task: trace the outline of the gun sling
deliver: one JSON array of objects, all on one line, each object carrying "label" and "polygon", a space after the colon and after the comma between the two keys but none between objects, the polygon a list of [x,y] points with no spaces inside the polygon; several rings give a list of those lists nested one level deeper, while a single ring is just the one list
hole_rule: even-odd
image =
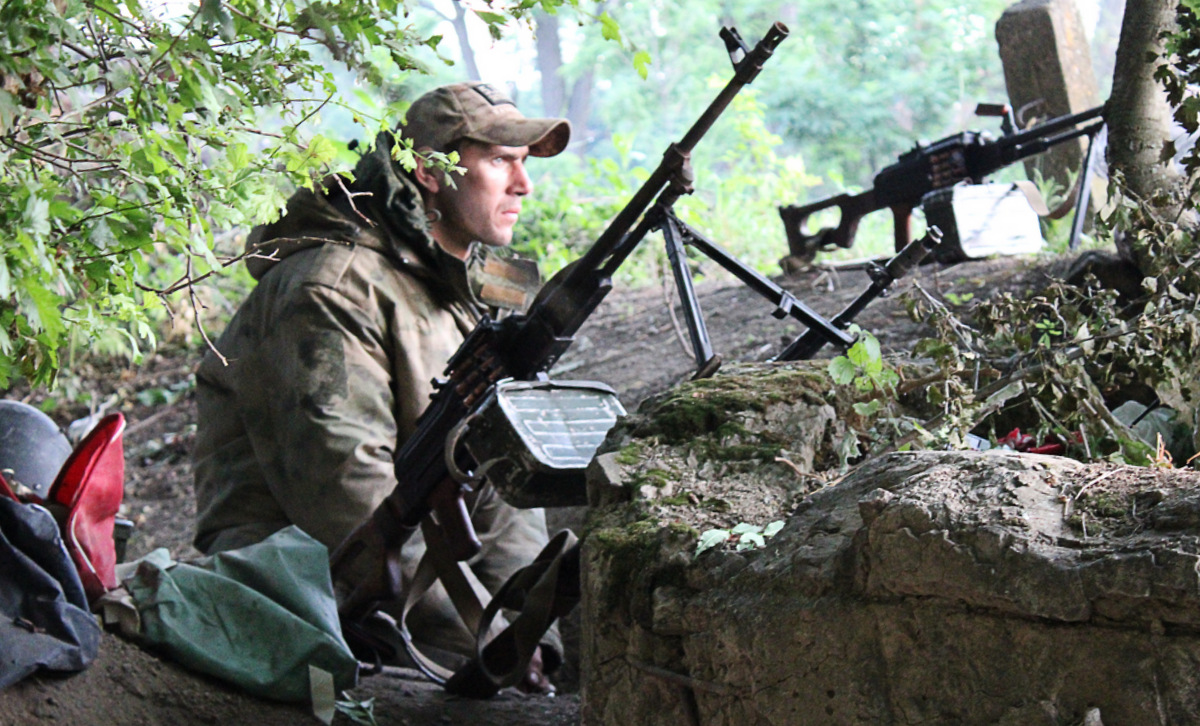
[{"label": "gun sling", "polygon": [[[519,682],[526,674],[529,664],[545,633],[557,618],[569,612],[579,601],[579,565],[577,539],[569,530],[563,530],[550,541],[532,563],[514,573],[484,606],[462,570],[463,564],[446,555],[446,543],[437,526],[431,526],[427,518],[422,529],[426,539],[426,553],[420,562],[408,592],[397,627],[405,649],[411,660],[424,675],[453,694],[476,698],[485,698]],[[476,636],[476,657],[456,671],[444,667],[423,653],[413,642],[406,623],[408,613],[437,580],[441,580],[463,622]],[[496,617],[502,608],[520,611],[505,627]]]}]

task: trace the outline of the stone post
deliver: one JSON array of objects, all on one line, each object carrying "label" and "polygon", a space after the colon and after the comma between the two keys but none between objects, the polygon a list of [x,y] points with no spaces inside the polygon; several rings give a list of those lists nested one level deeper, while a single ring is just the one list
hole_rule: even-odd
[{"label": "stone post", "polygon": [[[1007,9],[996,24],[996,35],[1010,102],[1017,111],[1025,109],[1018,125],[1027,126],[1035,121],[1083,111],[1100,104],[1097,84],[1093,70],[1089,45],[1075,0],[1022,0]],[[1087,148],[1085,137],[1076,142],[1064,143],[1046,153],[1026,160],[1026,170],[1031,179],[1035,169],[1040,169],[1043,177],[1056,180],[1064,189],[1073,175],[1078,174]]]}]

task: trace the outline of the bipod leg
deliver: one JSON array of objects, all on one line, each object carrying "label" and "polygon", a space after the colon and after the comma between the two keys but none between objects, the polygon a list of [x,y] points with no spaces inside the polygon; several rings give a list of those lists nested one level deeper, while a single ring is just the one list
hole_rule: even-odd
[{"label": "bipod leg", "polygon": [[683,241],[683,235],[679,227],[680,221],[671,213],[665,215],[660,227],[664,238],[668,258],[680,297],[697,366],[697,370],[692,379],[707,378],[714,374],[721,364],[721,358],[714,354],[700,306],[696,297]]},{"label": "bipod leg", "polygon": [[1098,130],[1089,137],[1088,148],[1083,161],[1080,175],[1078,195],[1076,201],[1069,241],[1069,249],[1073,250],[1077,248],[1084,224],[1088,207],[1091,197],[1091,184],[1095,173],[1096,157],[1097,153],[1101,153],[1106,144],[1107,128],[1103,124]]},{"label": "bipod leg", "polygon": [[694,229],[670,214],[671,218],[689,244],[738,278],[741,282],[776,306],[771,314],[778,319],[795,318],[824,340],[847,349],[855,342],[855,337],[847,333],[775,283],[748,266]]}]

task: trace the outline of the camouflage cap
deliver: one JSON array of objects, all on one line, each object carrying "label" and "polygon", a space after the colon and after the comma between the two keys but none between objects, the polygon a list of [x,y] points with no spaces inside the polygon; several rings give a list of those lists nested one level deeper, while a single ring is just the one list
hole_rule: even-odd
[{"label": "camouflage cap", "polygon": [[531,156],[548,157],[561,153],[569,142],[570,126],[566,119],[524,117],[509,96],[491,84],[473,81],[439,87],[421,96],[409,108],[406,121],[399,129],[403,136],[412,139],[416,149],[428,147],[436,151],[446,151],[456,140],[467,139],[506,146],[529,146]]}]

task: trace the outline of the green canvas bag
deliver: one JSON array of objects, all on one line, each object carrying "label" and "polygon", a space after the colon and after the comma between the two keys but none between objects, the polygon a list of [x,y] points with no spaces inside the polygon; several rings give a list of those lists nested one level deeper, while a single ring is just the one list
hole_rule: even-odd
[{"label": "green canvas bag", "polygon": [[256,544],[187,563],[172,561],[166,549],[158,549],[138,561],[119,566],[118,571],[140,617],[138,640],[184,665],[240,686],[252,694],[282,701],[307,701],[310,697],[310,666],[332,675],[333,685],[340,691],[356,685],[358,664],[342,636],[329,573],[327,548],[293,525]]}]

